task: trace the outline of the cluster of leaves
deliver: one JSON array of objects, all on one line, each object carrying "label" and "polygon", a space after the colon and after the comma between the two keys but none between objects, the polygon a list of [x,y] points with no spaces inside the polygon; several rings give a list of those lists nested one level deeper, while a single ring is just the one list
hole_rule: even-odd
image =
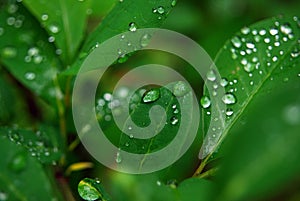
[{"label": "cluster of leaves", "polygon": [[[297,16],[272,18],[244,28],[227,42],[219,52],[215,62],[221,77],[221,81],[213,70],[208,72],[202,99],[199,103],[202,112],[199,131],[195,142],[184,156],[170,167],[150,175],[130,176],[111,172],[99,165],[95,168],[112,197],[108,196],[99,180],[75,178],[76,187],[79,182],[79,195],[88,200],[125,200],[256,200],[283,198],[290,201],[299,199],[299,191],[291,187],[299,185],[299,155],[297,151],[297,142],[299,142],[300,114],[300,20]],[[66,178],[72,171],[90,167],[92,163],[84,163],[72,152],[78,144],[71,116],[71,91],[74,79],[83,61],[99,44],[113,36],[129,30],[151,27],[160,27],[176,3],[176,0],[127,0],[116,2],[112,10],[91,33],[87,34],[87,20],[92,13],[103,12],[96,9],[97,1],[89,0],[55,0],[51,1],[37,0],[6,0],[0,4],[0,127],[0,150],[5,154],[0,163],[0,200],[75,200],[70,190]],[[111,120],[109,104],[112,100],[102,92],[98,93],[99,115],[99,123],[110,136],[119,133],[111,138],[123,150],[135,153],[148,153],[156,151],[168,144],[174,137],[176,130],[184,121],[178,121],[183,115],[183,109],[192,109],[189,101],[185,102],[185,108],[174,107],[177,103],[173,92],[160,87],[155,93],[161,93],[147,104],[140,104],[145,96],[145,90],[137,94],[136,103],[131,109],[133,121],[138,125],[149,121],[147,114],[152,106],[159,105],[165,108],[170,121],[156,138],[144,141],[133,139],[119,131]],[[210,142],[204,144],[211,152],[200,162],[197,157],[204,135],[211,129],[219,138],[212,139],[218,146],[209,147]],[[226,104],[226,109],[211,113],[211,108],[223,108],[218,104]],[[118,61],[122,63],[127,61],[129,55],[122,55]],[[226,92],[222,97],[217,96],[224,87]],[[222,101],[214,101],[214,94]],[[188,100],[188,93],[182,95]],[[121,158],[116,158],[116,162],[120,163]]]}]

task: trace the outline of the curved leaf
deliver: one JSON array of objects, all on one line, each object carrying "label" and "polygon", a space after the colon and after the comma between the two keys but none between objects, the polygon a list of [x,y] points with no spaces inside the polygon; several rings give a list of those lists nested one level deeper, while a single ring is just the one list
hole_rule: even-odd
[{"label": "curved leaf", "polygon": [[[220,92],[221,86],[225,87],[226,94],[222,97],[220,103],[226,106],[227,110],[218,110],[221,106],[212,104],[209,108],[203,102],[202,118],[204,123],[203,125],[204,133],[206,133],[210,124],[215,136],[221,136],[217,141],[217,146],[213,147],[208,157],[217,150],[220,145],[230,132],[232,127],[237,124],[243,123],[243,120],[248,111],[248,105],[256,101],[259,96],[267,96],[269,91],[278,90],[286,87],[286,83],[295,83],[299,82],[300,40],[300,22],[298,17],[277,17],[260,22],[249,27],[242,28],[240,32],[229,41],[225,45],[219,53],[215,61],[217,67],[223,80],[213,79],[215,72],[208,72],[204,96],[209,98],[208,87],[213,93],[211,99]],[[212,107],[217,108],[218,112],[213,116],[209,115]],[[209,142],[204,145],[204,150],[211,150]],[[226,119],[223,119],[222,115],[226,115]]]},{"label": "curved leaf", "polygon": [[47,34],[40,29],[40,25],[22,5],[12,0],[11,3],[4,4],[0,9],[0,61],[14,76],[18,80],[36,94],[42,97],[47,101],[56,104],[56,98],[61,98],[62,95],[55,83],[56,75],[59,71],[61,65],[59,61],[56,57],[54,46],[48,42]]},{"label": "curved leaf", "polygon": [[[116,35],[120,34],[129,30],[132,25],[132,29],[160,27],[171,10],[171,8],[175,6],[175,0],[141,0],[137,1],[133,0],[126,0],[122,1],[119,1],[106,17],[104,19],[94,32],[90,35],[85,43],[81,52],[80,59],[69,69],[64,74],[76,75],[85,57],[96,47],[101,43],[110,38]],[[160,11],[156,10],[161,7]]]},{"label": "curved leaf", "polygon": [[23,2],[25,5],[35,16],[45,28],[51,37],[56,41],[54,41],[57,46],[61,51],[61,55],[65,64],[71,64],[76,53],[83,38],[85,30],[87,15],[88,1],[60,0],[44,1],[46,0],[24,0]]}]

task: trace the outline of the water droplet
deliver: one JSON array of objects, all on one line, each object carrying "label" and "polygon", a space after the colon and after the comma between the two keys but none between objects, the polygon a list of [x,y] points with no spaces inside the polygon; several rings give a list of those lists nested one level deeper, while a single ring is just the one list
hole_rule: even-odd
[{"label": "water droplet", "polygon": [[54,25],[50,25],[49,28],[50,31],[54,34],[58,33],[60,30],[58,26]]},{"label": "water droplet", "polygon": [[187,86],[185,82],[181,81],[180,81],[176,83],[173,88],[173,94],[178,97],[184,96],[186,94],[190,91],[189,87]]},{"label": "water droplet", "polygon": [[176,117],[175,116],[171,117],[170,121],[172,125],[176,125],[179,121],[180,120]]},{"label": "water droplet", "polygon": [[147,34],[143,35],[140,41],[140,43],[141,47],[145,47],[149,44],[151,37],[151,35],[150,34]]},{"label": "water droplet", "polygon": [[288,76],[287,78],[286,76],[283,80],[283,82],[288,82],[289,80]]},{"label": "water droplet", "polygon": [[50,36],[48,39],[49,42],[51,43],[55,41],[55,37],[54,36]]},{"label": "water droplet", "polygon": [[263,36],[264,35],[266,34],[266,30],[264,29],[263,29],[259,31],[259,35]]},{"label": "water droplet", "polygon": [[177,0],[172,0],[171,5],[172,7],[176,6],[177,2]]},{"label": "water droplet", "polygon": [[214,71],[212,70],[208,71],[208,73],[206,75],[207,79],[211,81],[215,81],[216,80],[216,76]]},{"label": "water droplet", "polygon": [[236,36],[231,39],[231,43],[232,43],[234,47],[239,48],[241,47],[242,43],[238,37]]},{"label": "water droplet", "polygon": [[270,38],[266,38],[265,37],[264,42],[268,44],[269,42],[270,44]]},{"label": "water droplet", "polygon": [[203,108],[207,108],[210,107],[211,103],[210,99],[208,97],[204,96],[203,96],[200,101],[201,104]]},{"label": "water droplet", "polygon": [[1,37],[4,33],[4,30],[1,26],[0,28],[0,35]]},{"label": "water droplet", "polygon": [[137,30],[137,27],[135,23],[133,22],[132,21],[129,25],[129,31],[134,32]]},{"label": "water droplet", "polygon": [[284,24],[280,26],[280,30],[283,34],[288,35],[292,33],[292,27],[291,29],[290,24],[286,23],[288,24]]},{"label": "water droplet", "polygon": [[269,31],[272,36],[273,34],[273,36],[278,34],[278,29],[274,28],[271,28]]},{"label": "water droplet", "polygon": [[92,179],[86,178],[82,180],[81,180],[78,185],[78,191],[80,196],[85,200],[90,201],[94,201],[98,199],[102,196],[95,186],[96,185],[100,185],[97,182]]},{"label": "water droplet", "polygon": [[285,121],[291,125],[296,125],[298,124],[299,126],[300,120],[300,109],[299,105],[290,105],[286,107],[283,112],[283,117]]},{"label": "water droplet", "polygon": [[244,70],[249,73],[253,71],[255,69],[255,65],[252,63],[248,63],[244,66]]},{"label": "water droplet", "polygon": [[116,161],[116,163],[120,164],[122,162],[122,158],[121,157],[120,152],[117,152]]},{"label": "water droplet", "polygon": [[246,43],[246,47],[251,49],[255,48],[255,45],[252,43]]},{"label": "water droplet", "polygon": [[278,59],[277,55],[276,57],[275,55],[272,59],[273,62],[276,62]]},{"label": "water droplet", "polygon": [[162,185],[161,181],[158,180],[156,183],[159,187],[160,186]]},{"label": "water droplet", "polygon": [[227,116],[232,116],[233,114],[233,110],[231,108],[227,108],[226,113]]},{"label": "water droplet", "polygon": [[108,93],[105,93],[103,96],[104,100],[109,101],[113,100],[112,99],[112,94]]},{"label": "water droplet", "polygon": [[48,19],[48,15],[47,14],[43,14],[41,17],[42,21],[47,21]]},{"label": "water droplet", "polygon": [[4,48],[3,48],[1,52],[1,56],[5,58],[12,58],[16,57],[17,53],[17,52],[16,48],[12,47],[6,47]]},{"label": "water droplet", "polygon": [[62,50],[60,49],[56,49],[55,53],[58,55],[61,55],[62,54]]},{"label": "water droplet", "polygon": [[29,48],[27,52],[28,56],[35,56],[39,54],[39,49],[36,47],[31,47],[33,48]]},{"label": "water droplet", "polygon": [[236,103],[236,99],[234,95],[232,94],[226,93],[228,94],[226,94],[222,97],[222,101],[226,104],[230,105],[231,104],[235,104]]},{"label": "water droplet", "polygon": [[173,112],[174,114],[178,114],[179,112],[180,111],[176,108]]},{"label": "water droplet", "polygon": [[36,77],[35,73],[31,72],[27,72],[26,74],[25,72],[25,79],[30,80],[30,81],[35,79]]},{"label": "water droplet", "polygon": [[145,92],[143,96],[142,101],[144,103],[150,103],[155,101],[159,99],[160,97],[160,90],[156,88]]},{"label": "water droplet", "polygon": [[250,32],[250,28],[246,27],[245,27],[241,29],[241,33],[245,35],[249,34]]},{"label": "water droplet", "polygon": [[14,25],[15,21],[16,21],[15,17],[8,17],[6,22],[8,22],[6,23],[10,26]]},{"label": "water droplet", "polygon": [[157,12],[160,14],[164,14],[165,10],[163,6],[159,6],[157,9]]},{"label": "water droplet", "polygon": [[228,84],[228,80],[226,78],[222,78],[220,81],[220,85],[223,87],[226,87]]}]

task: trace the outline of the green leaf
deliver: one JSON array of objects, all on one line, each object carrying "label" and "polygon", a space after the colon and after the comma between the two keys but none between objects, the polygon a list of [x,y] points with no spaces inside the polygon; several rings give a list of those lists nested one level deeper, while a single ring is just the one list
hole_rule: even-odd
[{"label": "green leaf", "polygon": [[[233,126],[242,123],[245,115],[247,115],[249,105],[261,96],[266,96],[268,92],[286,87],[289,82],[294,83],[299,82],[300,36],[300,23],[298,17],[278,17],[265,20],[249,27],[245,27],[230,40],[225,45],[221,50],[216,58],[215,63],[223,80],[216,78],[216,72],[208,72],[204,97],[209,97],[208,88],[213,94],[210,98],[212,102],[210,107],[206,101],[202,102],[203,109],[202,114],[204,134],[211,128],[213,134],[204,145],[204,156],[209,154],[206,160],[203,164],[205,164],[210,157],[218,148],[223,141],[230,133]],[[217,112],[214,114],[210,114],[211,108],[216,108]],[[225,86],[225,93],[227,94],[222,95],[222,86]],[[218,101],[213,102],[216,98],[214,96],[218,97]],[[224,110],[218,108],[225,108]],[[202,170],[200,168],[198,173]]]},{"label": "green leaf", "polygon": [[56,84],[56,75],[59,71],[61,65],[55,54],[55,50],[53,45],[49,43],[46,33],[41,30],[39,24],[21,4],[14,1],[10,1],[13,3],[5,4],[0,8],[0,28],[1,32],[0,37],[0,61],[9,71],[15,78],[36,94],[42,97],[47,101],[56,104],[56,97],[61,98],[62,94]]},{"label": "green leaf", "polygon": [[52,190],[52,185],[42,166],[35,158],[31,157],[29,153],[22,147],[12,142],[7,138],[1,134],[0,147],[1,153],[6,153],[1,157],[0,164],[0,188],[1,200],[13,201],[17,200],[24,201],[37,201],[39,200],[52,201],[53,199],[60,200],[60,196],[53,188]]},{"label": "green leaf", "polygon": [[25,5],[35,16],[45,28],[51,37],[54,37],[56,46],[61,50],[61,55],[65,64],[71,64],[75,56],[83,38],[86,26],[87,15],[88,1],[75,0],[54,0],[50,1],[40,0],[24,0],[23,2]]},{"label": "green leaf", "polygon": [[300,127],[300,97],[299,93],[300,87],[299,77],[297,82],[293,82],[286,84],[284,89],[270,91],[266,97],[261,97],[249,104],[249,112],[246,117],[243,125],[239,124],[234,126],[232,133],[222,148],[225,156],[223,163],[216,178],[219,189],[218,200],[226,201],[233,200],[266,200],[270,194],[273,198],[282,190],[295,185],[295,179],[299,178],[300,162],[299,160],[300,156],[299,147],[300,137],[299,133]]},{"label": "green leaf", "polygon": [[[134,0],[125,0],[117,3],[111,11],[104,19],[94,32],[90,35],[85,43],[81,52],[80,59],[69,69],[64,74],[76,75],[84,59],[97,45],[102,43],[106,40],[116,35],[120,34],[129,30],[131,25],[131,31],[135,28],[151,28],[160,27],[168,15],[174,5],[174,0],[142,0],[138,1]],[[163,8],[159,11],[157,9],[159,8]]]},{"label": "green leaf", "polygon": [[[135,92],[130,98],[129,107],[127,101],[129,97],[111,97],[111,94],[106,93],[101,97],[97,99],[96,108],[100,124],[104,131],[106,136],[118,147],[125,152],[138,154],[143,156],[130,167],[124,168],[134,168],[134,171],[143,171],[144,165],[150,162],[151,154],[162,151],[161,154],[165,163],[170,165],[179,159],[188,148],[186,144],[192,143],[197,131],[197,127],[198,123],[196,113],[195,103],[191,89],[186,83],[181,81],[172,83],[160,88],[152,88],[147,91],[143,88]],[[116,158],[116,162],[120,167],[127,163],[122,153],[117,153]],[[116,124],[111,114],[115,114],[114,119],[119,118],[125,121]],[[125,117],[128,106],[130,116]],[[172,154],[166,152],[171,149]],[[115,94],[124,94],[120,91]],[[126,94],[130,95],[131,93],[127,91]]]},{"label": "green leaf", "polygon": [[15,128],[0,128],[0,133],[2,136],[6,136],[13,142],[25,148],[32,156],[37,158],[41,163],[46,164],[55,164],[60,159],[62,154],[61,151],[61,145],[58,139],[58,133],[53,129],[49,127],[43,126],[41,129],[35,132],[28,130],[21,129]]}]

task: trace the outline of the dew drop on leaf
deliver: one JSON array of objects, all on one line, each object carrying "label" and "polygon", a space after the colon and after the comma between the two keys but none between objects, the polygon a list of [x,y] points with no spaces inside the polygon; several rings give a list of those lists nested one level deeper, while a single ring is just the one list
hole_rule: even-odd
[{"label": "dew drop on leaf", "polygon": [[234,95],[229,93],[225,94],[222,98],[222,101],[226,104],[228,105],[233,104],[237,103],[236,102],[236,99]]},{"label": "dew drop on leaf", "polygon": [[180,81],[176,83],[173,88],[173,94],[178,97],[185,96],[183,95],[187,94],[190,90],[186,84],[185,82],[181,81]]},{"label": "dew drop on leaf", "polygon": [[223,87],[226,87],[228,84],[228,80],[226,78],[222,78],[220,81],[220,85]]},{"label": "dew drop on leaf", "polygon": [[58,26],[54,25],[50,25],[49,28],[50,31],[54,34],[58,33],[60,30]]},{"label": "dew drop on leaf", "polygon": [[170,120],[172,125],[176,125],[179,121],[179,119],[177,117],[173,116],[173,118],[172,116]]},{"label": "dew drop on leaf", "polygon": [[233,114],[233,110],[231,108],[227,108],[229,109],[226,109],[226,115],[228,116],[232,116]]},{"label": "dew drop on leaf", "polygon": [[159,6],[157,9],[157,12],[160,14],[164,14],[165,10],[163,6]]},{"label": "dew drop on leaf", "polygon": [[231,41],[232,45],[237,48],[240,48],[242,45],[242,43],[240,39],[236,36],[232,38]]},{"label": "dew drop on leaf", "polygon": [[8,200],[8,196],[5,192],[1,191],[0,192],[0,199],[1,201],[5,201]]},{"label": "dew drop on leaf", "polygon": [[214,71],[212,70],[208,71],[208,73],[206,75],[207,79],[211,81],[215,81],[216,80],[216,76]]},{"label": "dew drop on leaf", "polygon": [[122,162],[122,158],[120,153],[118,150],[116,157],[115,162],[116,160],[116,163],[120,164]]},{"label": "dew drop on leaf", "polygon": [[43,14],[41,17],[42,21],[47,21],[48,19],[48,15],[47,14]]},{"label": "dew drop on leaf", "polygon": [[152,89],[150,90],[145,92],[142,98],[142,102],[145,103],[150,103],[155,101],[159,99],[160,97],[160,90],[158,89]]},{"label": "dew drop on leaf", "polygon": [[98,189],[94,186],[98,184],[92,179],[86,178],[82,180],[81,180],[78,185],[78,191],[80,196],[85,200],[89,201],[93,201],[99,199],[101,196],[100,191],[99,193]]},{"label": "dew drop on leaf", "polygon": [[150,34],[146,34],[144,35],[143,35],[140,41],[141,48],[142,47],[146,47],[149,43],[151,36]]},{"label": "dew drop on leaf", "polygon": [[203,96],[200,101],[201,105],[203,108],[207,108],[210,107],[211,103],[210,99],[206,96]]},{"label": "dew drop on leaf", "polygon": [[244,67],[244,70],[249,73],[252,72],[255,68],[255,64],[251,63],[247,63]]},{"label": "dew drop on leaf", "polygon": [[36,77],[35,73],[31,72],[27,72],[27,74],[26,72],[24,76],[26,77],[24,78],[30,81],[35,79]]},{"label": "dew drop on leaf", "polygon": [[177,0],[172,0],[171,5],[172,7],[176,6],[177,2]]},{"label": "dew drop on leaf", "polygon": [[137,30],[137,27],[135,23],[134,22],[130,22],[132,23],[129,23],[129,31],[134,32]]}]

